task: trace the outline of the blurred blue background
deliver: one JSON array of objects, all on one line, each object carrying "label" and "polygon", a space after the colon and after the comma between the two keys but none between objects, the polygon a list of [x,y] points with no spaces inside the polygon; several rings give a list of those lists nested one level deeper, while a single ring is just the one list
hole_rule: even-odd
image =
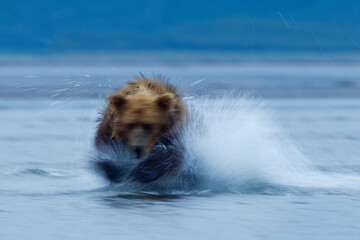
[{"label": "blurred blue background", "polygon": [[176,50],[252,51],[259,52],[290,51],[325,52],[334,51],[359,51],[360,45],[360,2],[355,0],[338,1],[334,0],[282,0],[268,1],[264,0],[250,1],[229,0],[225,1],[200,1],[130,0],[115,1],[111,0],[98,1],[92,0],[63,1],[45,0],[24,1],[20,0],[1,0],[0,5],[0,51],[4,53],[15,52],[25,52],[46,53],[50,52],[129,51]]},{"label": "blurred blue background", "polygon": [[[360,205],[360,1],[304,0],[209,1],[81,0],[0,0],[0,239],[85,239],[165,239],[271,239],[325,239],[329,240],[350,239],[358,240],[360,235],[359,209]],[[131,79],[138,76],[140,72],[149,77],[162,73],[184,95],[184,102],[209,117],[200,118],[205,130],[196,145],[191,138],[186,144],[190,149],[185,155],[199,153],[205,164],[191,170],[195,173],[210,169],[204,180],[204,189],[154,189],[155,192],[139,193],[137,188],[124,191],[100,178],[92,169],[89,162],[97,156],[94,150],[94,134],[108,95]]]}]

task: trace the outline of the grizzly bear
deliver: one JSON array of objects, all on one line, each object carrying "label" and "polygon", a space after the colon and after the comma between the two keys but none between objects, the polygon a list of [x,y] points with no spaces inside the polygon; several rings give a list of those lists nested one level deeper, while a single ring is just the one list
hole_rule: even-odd
[{"label": "grizzly bear", "polygon": [[[128,166],[117,164],[116,161],[102,160],[97,161],[96,165],[107,178],[113,182],[130,181],[142,183],[149,183],[160,178],[173,175],[182,165],[183,151],[179,139],[179,130],[181,128],[185,110],[180,97],[176,90],[176,88],[161,78],[151,80],[142,75],[135,80],[129,82],[124,86],[108,96],[107,101],[107,106],[103,113],[98,126],[95,142],[98,149],[101,151],[112,147],[123,146],[123,151],[128,151],[129,161],[133,163]],[[139,161],[134,167],[130,167]]]}]

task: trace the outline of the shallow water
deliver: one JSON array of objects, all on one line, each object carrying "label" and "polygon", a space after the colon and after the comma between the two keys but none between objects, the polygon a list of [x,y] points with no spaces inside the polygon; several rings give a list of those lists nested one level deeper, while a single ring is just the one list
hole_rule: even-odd
[{"label": "shallow water", "polygon": [[[340,98],[335,96],[338,89],[334,86],[324,99],[322,87],[318,92],[316,86],[309,86],[320,95],[309,98],[308,92],[297,98],[288,98],[282,89],[287,83],[288,88],[298,88],[285,80],[274,83],[267,79],[279,95],[262,99],[235,91],[231,94],[216,94],[218,90],[227,90],[196,79],[196,71],[206,76],[206,64],[202,63],[202,69],[194,67],[185,74],[192,76],[193,81],[187,85],[180,80],[184,75],[174,79],[174,83],[182,85],[187,104],[193,106],[202,115],[205,131],[201,134],[193,134],[198,125],[189,125],[185,135],[187,145],[188,167],[199,170],[206,184],[190,189],[180,187],[143,189],[139,192],[117,185],[111,185],[95,173],[90,164],[93,153],[93,141],[98,113],[104,106],[104,96],[112,86],[99,90],[94,87],[75,87],[86,93],[94,91],[94,95],[86,96],[60,90],[76,81],[74,75],[91,70],[73,68],[71,80],[67,80],[66,73],[52,73],[56,81],[27,81],[27,75],[21,71],[15,74],[17,81],[10,83],[2,70],[2,88],[14,93],[20,93],[26,88],[32,94],[14,96],[2,95],[0,102],[0,153],[0,239],[142,239],[146,238],[163,239],[338,239],[358,239],[360,226],[359,210],[360,206],[360,99],[356,97]],[[210,79],[219,76],[230,77],[225,73],[240,71],[235,63],[208,73]],[[159,63],[157,68],[170,75],[174,75],[173,67]],[[231,84],[236,88],[242,84],[241,77],[238,86],[235,73]],[[91,75],[88,81],[95,86],[100,80]],[[357,71],[347,74],[352,79],[360,79]],[[327,72],[319,72],[309,77],[316,80],[318,75],[327,76]],[[196,94],[207,89],[212,93],[201,97]],[[193,92],[190,84],[205,84]],[[198,168],[194,168],[191,159],[196,159]],[[178,73],[185,69],[182,65],[176,67]],[[262,94],[260,84],[253,88]],[[31,71],[36,72],[37,67],[28,67]],[[59,95],[49,96],[46,91]],[[28,87],[17,88],[16,84]],[[128,74],[126,70],[121,70],[124,75]],[[144,66],[139,63],[139,71]],[[51,68],[45,68],[47,72],[51,72]]]}]

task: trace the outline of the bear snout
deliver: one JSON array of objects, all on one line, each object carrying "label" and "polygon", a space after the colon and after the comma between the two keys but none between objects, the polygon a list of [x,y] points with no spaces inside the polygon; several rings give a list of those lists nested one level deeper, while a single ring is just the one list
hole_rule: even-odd
[{"label": "bear snout", "polygon": [[142,146],[136,146],[133,148],[136,158],[139,159],[143,157],[144,149],[144,147]]}]

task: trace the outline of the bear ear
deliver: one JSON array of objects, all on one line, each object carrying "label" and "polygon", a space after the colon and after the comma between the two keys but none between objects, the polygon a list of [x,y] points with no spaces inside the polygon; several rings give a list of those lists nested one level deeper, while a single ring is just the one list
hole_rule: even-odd
[{"label": "bear ear", "polygon": [[164,93],[157,98],[156,102],[157,104],[162,110],[167,111],[169,110],[175,105],[176,101],[174,94],[170,93]]},{"label": "bear ear", "polygon": [[123,108],[126,103],[127,100],[126,100],[125,96],[118,94],[111,94],[107,99],[110,105],[114,107],[115,109],[120,110]]}]

